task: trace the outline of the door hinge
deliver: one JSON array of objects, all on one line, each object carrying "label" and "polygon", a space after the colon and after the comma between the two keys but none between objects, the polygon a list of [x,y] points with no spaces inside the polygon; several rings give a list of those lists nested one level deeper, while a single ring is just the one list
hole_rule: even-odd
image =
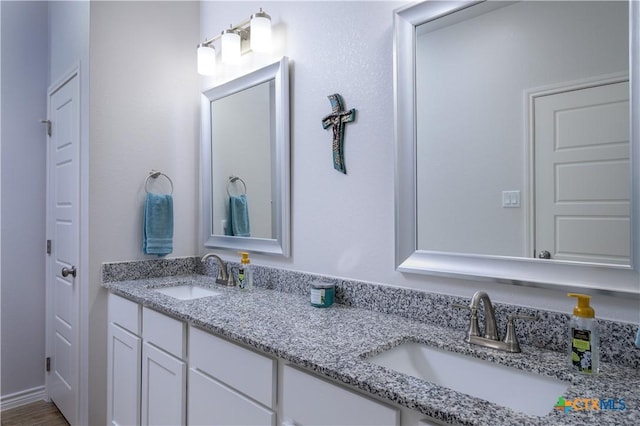
[{"label": "door hinge", "polygon": [[51,254],[52,250],[52,242],[51,240],[47,240],[46,243],[46,252],[49,256]]},{"label": "door hinge", "polygon": [[50,372],[51,366],[51,357],[47,357],[46,360],[46,372]]},{"label": "door hinge", "polygon": [[47,129],[47,134],[50,138],[52,135],[52,124],[50,120],[41,120],[40,122],[43,124],[45,124]]}]

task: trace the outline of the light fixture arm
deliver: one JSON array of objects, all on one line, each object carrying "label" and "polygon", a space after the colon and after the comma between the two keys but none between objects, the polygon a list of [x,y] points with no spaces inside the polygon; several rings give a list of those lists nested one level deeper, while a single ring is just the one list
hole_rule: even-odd
[{"label": "light fixture arm", "polygon": [[234,25],[230,25],[230,27],[219,34],[210,39],[206,38],[200,45],[205,46],[211,46],[215,42],[221,39],[222,35],[225,31],[229,30],[237,32],[240,36],[242,40],[247,40],[250,36],[250,18],[248,18],[238,24]]}]

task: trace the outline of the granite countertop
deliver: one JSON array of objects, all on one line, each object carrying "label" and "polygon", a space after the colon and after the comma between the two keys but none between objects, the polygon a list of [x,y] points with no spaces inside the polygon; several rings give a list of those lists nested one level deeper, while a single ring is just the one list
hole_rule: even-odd
[{"label": "granite countertop", "polygon": [[[110,291],[146,306],[315,372],[445,422],[455,424],[553,425],[584,424],[613,425],[640,424],[640,372],[636,369],[601,363],[601,372],[596,378],[568,372],[563,354],[523,345],[521,353],[513,354],[466,344],[460,332],[383,313],[335,304],[327,309],[312,308],[307,298],[294,294],[258,288],[247,291],[216,285],[212,277],[204,275],[183,276],[110,282],[102,284]],[[364,358],[408,341],[417,342],[568,381],[572,384],[563,397],[567,400],[586,398],[624,400],[624,410],[572,410],[565,413],[550,406],[548,415],[541,417],[531,416],[367,362]],[[189,283],[212,288],[221,293],[220,296],[183,301],[156,292],[151,289],[179,283]],[[527,389],[522,389],[522,398],[528,398]]]}]

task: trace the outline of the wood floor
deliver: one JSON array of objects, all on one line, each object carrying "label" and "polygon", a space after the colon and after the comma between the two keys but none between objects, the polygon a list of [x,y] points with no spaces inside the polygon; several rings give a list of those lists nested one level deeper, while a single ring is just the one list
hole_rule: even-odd
[{"label": "wood floor", "polygon": [[0,414],[1,426],[69,426],[68,423],[53,403],[44,401],[40,401],[3,411]]}]

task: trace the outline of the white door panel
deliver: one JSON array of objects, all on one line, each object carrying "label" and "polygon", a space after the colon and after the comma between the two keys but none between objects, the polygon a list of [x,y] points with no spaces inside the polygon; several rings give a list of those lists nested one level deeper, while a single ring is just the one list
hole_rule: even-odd
[{"label": "white door panel", "polygon": [[630,166],[628,81],[567,91],[536,97],[534,103],[535,225],[535,251],[539,253],[544,250],[550,252],[552,259],[573,261],[628,265],[630,261]]},{"label": "white door panel", "polygon": [[[603,93],[612,89],[605,86],[596,88],[583,90],[588,90],[596,92],[587,96],[581,96],[588,102],[600,102],[600,96],[607,96],[605,103],[590,105],[581,105],[567,110],[557,111],[557,127],[558,136],[556,140],[558,150],[582,147],[596,147],[611,143],[628,142],[628,101],[622,101],[611,98],[609,93]],[[570,97],[581,97],[574,93],[570,93]],[[625,96],[624,92],[615,95]],[[576,100],[580,102],[581,98]],[[591,123],[597,125],[589,125]]]},{"label": "white door panel", "polygon": [[51,240],[51,253],[47,258],[47,286],[49,309],[47,323],[48,355],[51,359],[51,368],[47,380],[47,387],[49,396],[72,426],[78,423],[79,402],[79,309],[80,303],[77,276],[70,274],[64,277],[62,273],[63,268],[70,269],[79,264],[79,91],[78,73],[73,73],[63,84],[50,90],[48,100],[48,113],[52,131],[48,140],[47,173],[47,239]]},{"label": "white door panel", "polygon": [[[603,259],[607,258],[612,262],[622,262],[628,258],[628,247],[630,243],[629,225],[629,218],[595,217],[559,217],[556,226],[558,236],[557,241],[557,253],[562,256],[581,256],[585,258],[591,257]],[[591,250],[585,252],[584,247],[599,248],[599,251]],[[596,229],[600,232],[592,232]]]},{"label": "white door panel", "polygon": [[[629,164],[628,160],[605,160],[598,162],[583,162],[560,165],[556,168],[557,203],[577,201],[584,202],[597,202],[601,201],[612,202],[619,202],[619,214],[626,214],[630,190],[629,181]],[[571,182],[581,182],[581,185],[572,185]],[[615,204],[606,206],[615,209]],[[608,176],[604,180],[602,176]]]}]

